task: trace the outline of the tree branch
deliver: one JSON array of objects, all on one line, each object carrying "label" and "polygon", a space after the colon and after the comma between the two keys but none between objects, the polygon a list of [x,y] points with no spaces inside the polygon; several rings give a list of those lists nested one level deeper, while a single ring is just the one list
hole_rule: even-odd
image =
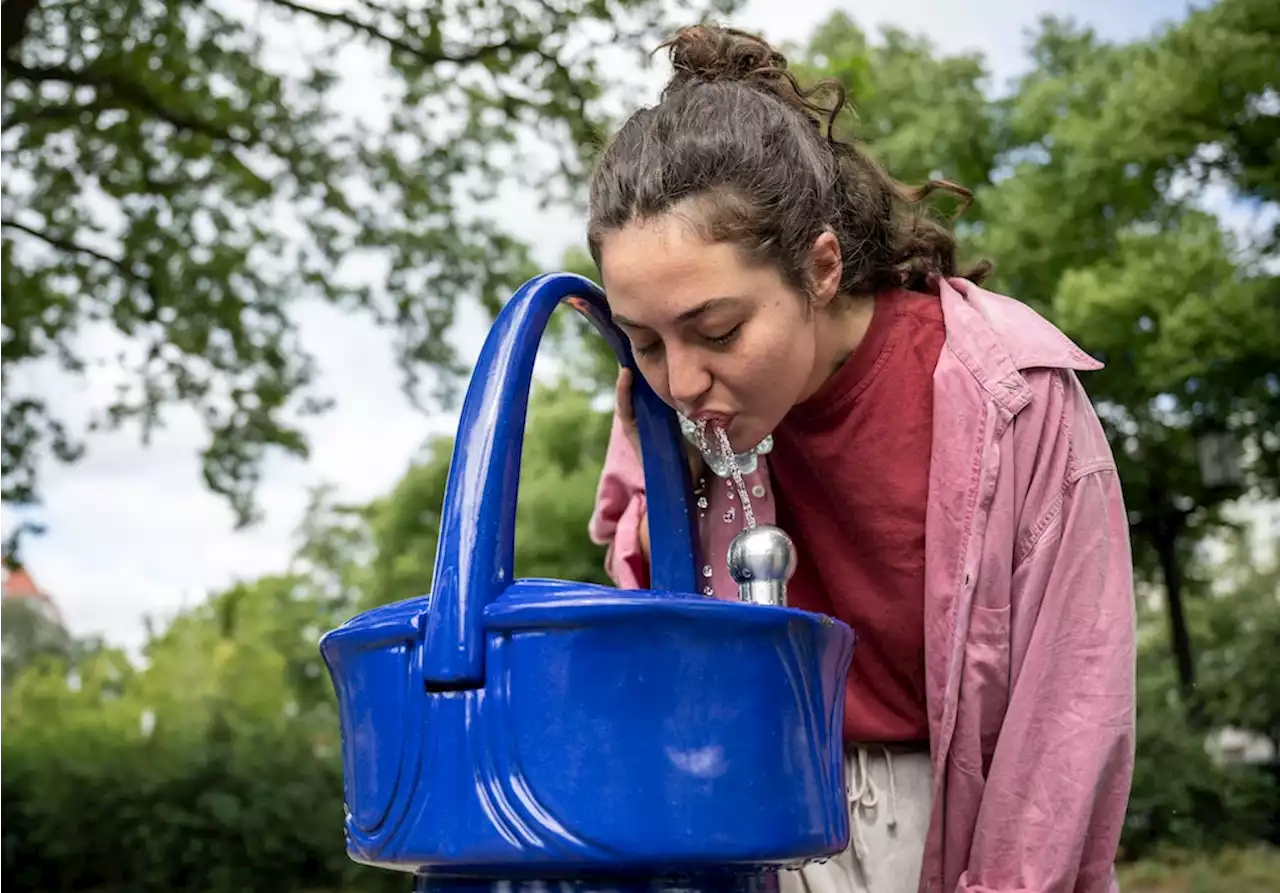
[{"label": "tree branch", "polygon": [[32,105],[25,108],[19,108],[0,122],[0,129],[6,130],[11,127],[25,125],[40,121],[74,121],[84,112],[89,111],[95,114],[106,109],[97,102],[86,105],[80,105],[73,103],[45,106]]},{"label": "tree branch", "polygon": [[166,105],[145,87],[102,68],[93,66],[77,69],[65,66],[29,67],[6,57],[3,62],[3,69],[14,77],[35,84],[58,82],[91,87],[99,92],[99,106],[105,92],[112,95],[124,104],[153,115],[180,129],[205,135],[216,143],[227,143],[250,148],[261,141],[260,137],[251,131],[250,141],[241,140],[197,117]]},{"label": "tree branch", "polygon": [[[442,51],[429,51],[424,47],[389,34],[372,24],[358,20],[349,14],[316,9],[290,0],[266,0],[271,3],[294,12],[310,15],[323,21],[344,26],[388,45],[394,49],[414,56],[428,66],[443,63],[451,63],[463,65],[481,62],[505,49],[518,54],[541,53],[541,43],[535,38],[507,41],[479,46],[465,53],[451,54]],[[374,9],[373,4],[366,4]]]},{"label": "tree branch", "polygon": [[0,226],[18,230],[42,241],[52,247],[65,252],[84,255],[112,265],[124,276],[136,282],[147,283],[147,279],[136,272],[124,261],[75,242],[73,240],[55,236],[9,218],[1,218]]},{"label": "tree branch", "polygon": [[287,0],[267,0],[276,5],[296,13],[303,13],[334,24],[340,24],[378,40],[386,43],[395,49],[423,58],[430,64],[446,60],[442,58],[428,59],[422,47],[416,47],[402,39],[387,34],[375,26],[358,20],[346,13],[339,13],[317,9]]}]

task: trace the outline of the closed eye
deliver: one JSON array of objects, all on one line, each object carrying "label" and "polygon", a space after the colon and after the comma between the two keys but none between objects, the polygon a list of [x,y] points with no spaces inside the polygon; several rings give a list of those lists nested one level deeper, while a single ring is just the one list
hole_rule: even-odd
[{"label": "closed eye", "polygon": [[742,329],[742,324],[740,323],[722,335],[706,338],[709,342],[719,347],[724,347],[729,345],[735,339]]},{"label": "closed eye", "polygon": [[[715,336],[704,336],[705,341],[715,347],[722,348],[729,346],[740,333],[743,324],[740,323],[721,335]],[[633,351],[637,356],[646,357],[656,356],[663,350],[663,343],[660,339],[650,344],[644,345],[633,345]]]}]

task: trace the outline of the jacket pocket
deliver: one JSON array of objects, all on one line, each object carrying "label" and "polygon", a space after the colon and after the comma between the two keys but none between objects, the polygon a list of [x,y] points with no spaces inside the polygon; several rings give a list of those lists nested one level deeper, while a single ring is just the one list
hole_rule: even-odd
[{"label": "jacket pocket", "polygon": [[980,772],[985,780],[1008,706],[1010,662],[1010,609],[1008,605],[996,608],[975,605],[972,609],[965,647],[952,756],[956,764],[969,772]]}]

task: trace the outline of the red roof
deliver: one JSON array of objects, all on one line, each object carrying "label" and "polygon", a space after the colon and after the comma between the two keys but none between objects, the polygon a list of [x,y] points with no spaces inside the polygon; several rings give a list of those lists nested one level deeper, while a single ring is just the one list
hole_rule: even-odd
[{"label": "red roof", "polygon": [[6,559],[0,563],[3,567],[3,580],[2,597],[6,599],[11,598],[29,598],[41,601],[51,610],[55,616],[61,616],[51,596],[39,588],[28,571],[24,568],[13,569]]},{"label": "red roof", "polygon": [[12,569],[6,560],[3,564],[3,597],[47,597],[38,589],[29,573],[24,569]]}]

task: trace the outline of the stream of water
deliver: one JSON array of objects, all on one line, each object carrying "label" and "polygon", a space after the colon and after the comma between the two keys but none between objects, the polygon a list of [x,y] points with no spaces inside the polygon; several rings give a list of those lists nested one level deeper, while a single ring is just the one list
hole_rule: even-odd
[{"label": "stream of water", "polygon": [[[753,508],[750,500],[741,469],[726,432],[719,424],[712,426],[715,439],[714,445],[708,440],[707,433],[708,422],[700,420],[696,425],[698,448],[705,458],[711,458],[717,451],[731,470],[732,485],[736,490],[741,502],[745,520],[748,528],[754,528],[756,524]],[[731,519],[726,515],[726,521]]]},{"label": "stream of water", "polygon": [[733,480],[741,500],[743,512],[748,528],[754,528],[756,524],[754,513],[740,468],[726,432],[721,426],[715,426],[714,430],[722,455],[729,464]]}]

